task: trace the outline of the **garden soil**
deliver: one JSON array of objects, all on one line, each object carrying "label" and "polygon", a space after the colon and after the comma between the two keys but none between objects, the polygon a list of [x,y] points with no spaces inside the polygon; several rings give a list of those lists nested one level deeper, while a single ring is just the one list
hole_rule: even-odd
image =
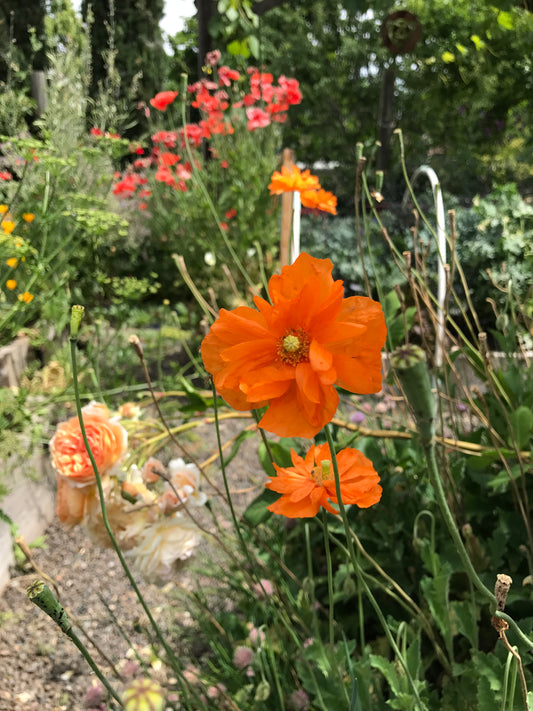
[{"label": "garden soil", "polygon": [[[124,687],[112,676],[111,663],[120,672],[126,684],[139,671],[131,647],[148,659],[149,630],[147,619],[131,588],[113,551],[101,548],[92,543],[81,526],[67,530],[56,521],[46,530],[45,547],[32,549],[35,565],[57,583],[62,603],[71,619],[75,619],[106,655],[104,660],[78,628],[74,628],[117,690]],[[0,711],[80,711],[88,708],[85,702],[87,692],[96,681],[95,676],[72,643],[43,612],[32,604],[26,596],[27,587],[41,576],[27,563],[13,571],[13,576],[0,599]],[[193,637],[194,619],[175,594],[177,588],[191,589],[199,582],[193,570],[194,562],[187,562],[172,581],[163,587],[142,583],[141,588],[152,613],[161,628],[168,631],[168,639],[180,655],[180,630],[187,626],[189,639]],[[259,435],[243,442],[238,454],[228,468],[229,489],[239,492],[234,499],[237,511],[243,511],[248,503],[261,491],[265,476],[259,465],[257,450]],[[193,445],[202,461],[215,449],[213,425],[203,428]],[[251,422],[229,420],[221,423],[222,441],[228,441]],[[204,538],[193,560],[200,563],[213,557],[212,545]],[[167,683],[166,669],[155,660],[150,674],[163,683]],[[220,470],[214,464],[208,471],[212,480],[222,489]],[[217,494],[204,484],[204,489],[213,502]],[[113,622],[114,614],[120,620],[122,633]],[[212,519],[207,517],[204,526],[212,528]]]}]

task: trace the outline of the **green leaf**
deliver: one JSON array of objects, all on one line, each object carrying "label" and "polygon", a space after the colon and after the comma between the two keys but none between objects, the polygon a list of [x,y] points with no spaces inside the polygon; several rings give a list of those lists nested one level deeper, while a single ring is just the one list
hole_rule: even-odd
[{"label": "green leaf", "polygon": [[246,40],[242,41],[235,40],[227,45],[227,51],[233,56],[243,56],[246,60],[250,55],[250,51],[248,47]]},{"label": "green leaf", "polygon": [[499,10],[497,17],[497,21],[499,25],[506,29],[513,29],[514,25],[512,15],[508,12],[503,11]]},{"label": "green leaf", "polygon": [[[269,442],[269,449],[275,462],[278,466],[285,467],[292,466],[290,451],[294,444],[292,439],[286,439],[281,442]],[[272,464],[269,453],[266,448],[264,442],[261,442],[258,448],[258,454],[262,467],[268,476],[276,476],[276,471]]]},{"label": "green leaf", "polygon": [[457,626],[457,631],[468,639],[472,647],[476,649],[478,645],[478,626],[472,604],[465,601],[455,601],[450,604],[452,622]]},{"label": "green leaf", "polygon": [[478,35],[474,34],[470,36],[471,41],[473,42],[477,50],[479,51],[485,48],[485,43]]},{"label": "green leaf", "polygon": [[510,443],[511,445],[513,439],[519,449],[527,448],[533,429],[533,413],[530,408],[523,406],[519,406],[510,416],[512,435]]},{"label": "green leaf", "polygon": [[266,507],[271,504],[279,498],[279,494],[268,489],[265,489],[246,509],[243,515],[244,519],[253,527],[255,527],[269,519],[273,515]]}]

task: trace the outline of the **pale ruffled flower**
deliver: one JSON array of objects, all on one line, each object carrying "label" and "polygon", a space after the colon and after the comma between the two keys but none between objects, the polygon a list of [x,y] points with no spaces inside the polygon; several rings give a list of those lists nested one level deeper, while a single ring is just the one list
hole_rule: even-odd
[{"label": "pale ruffled flower", "polygon": [[141,535],[137,546],[128,552],[128,557],[133,563],[136,569],[150,582],[165,582],[171,578],[175,562],[189,559],[200,540],[198,527],[189,519],[177,514],[173,516],[164,518],[146,527]]},{"label": "pale ruffled flower", "polygon": [[204,492],[200,491],[200,473],[197,467],[191,463],[187,464],[180,458],[169,461],[168,468],[168,476],[172,485],[165,483],[165,488],[159,500],[159,504],[163,512],[167,513],[180,509],[184,504],[194,506],[201,506],[205,504],[207,498]]}]

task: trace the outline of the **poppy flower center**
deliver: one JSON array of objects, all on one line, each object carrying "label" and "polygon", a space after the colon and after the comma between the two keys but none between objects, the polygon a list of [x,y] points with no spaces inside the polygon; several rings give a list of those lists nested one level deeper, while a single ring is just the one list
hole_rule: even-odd
[{"label": "poppy flower center", "polygon": [[278,339],[277,349],[277,353],[280,359],[284,362],[294,366],[301,362],[305,362],[309,361],[309,353],[310,339],[306,332],[301,328],[293,329],[291,328],[284,336]]},{"label": "poppy flower center", "polygon": [[331,479],[331,460],[322,460],[319,465],[314,467],[311,473],[312,478],[318,485],[322,485],[324,481]]}]

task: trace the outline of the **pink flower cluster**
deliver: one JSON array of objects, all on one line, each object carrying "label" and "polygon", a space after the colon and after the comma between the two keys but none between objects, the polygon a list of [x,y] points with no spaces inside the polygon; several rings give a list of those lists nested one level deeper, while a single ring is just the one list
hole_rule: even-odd
[{"label": "pink flower cluster", "polygon": [[[219,135],[232,135],[236,125],[245,123],[248,131],[265,128],[273,122],[281,123],[286,120],[289,107],[301,102],[301,94],[298,81],[281,76],[276,85],[272,74],[259,71],[255,68],[248,68],[249,81],[237,71],[225,65],[217,66],[221,53],[213,52],[206,58],[207,64],[213,68],[213,79],[203,79],[188,86],[187,91],[191,96],[191,106],[200,112],[202,118],[196,123],[191,123],[178,130],[159,130],[151,136],[152,146],[148,152],[137,146],[134,152],[141,156],[121,175],[116,175],[117,180],[112,192],[121,199],[136,197],[140,200],[138,207],[146,210],[144,198],[149,197],[150,191],[145,187],[148,171],[153,170],[153,178],[175,190],[184,192],[188,190],[188,182],[192,176],[193,167],[190,161],[183,162],[177,151],[183,152],[187,145],[196,150],[204,141]],[[176,98],[177,92],[161,92],[148,102],[161,112]],[[227,161],[222,160],[218,163],[223,170],[228,167]],[[216,150],[211,147],[211,154],[214,159],[218,158]],[[196,168],[201,169],[200,161],[195,161]],[[246,82],[248,86],[246,91],[241,90]]]}]

